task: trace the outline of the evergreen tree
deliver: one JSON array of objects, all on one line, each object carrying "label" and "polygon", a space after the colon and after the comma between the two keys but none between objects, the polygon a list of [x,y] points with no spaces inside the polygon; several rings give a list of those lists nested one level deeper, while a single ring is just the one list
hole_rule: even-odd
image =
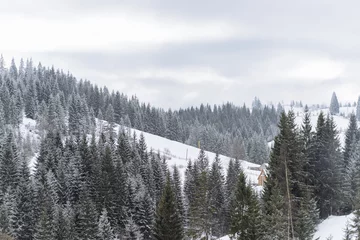
[{"label": "evergreen tree", "polygon": [[174,194],[176,199],[176,203],[178,214],[184,224],[185,221],[185,211],[183,201],[183,196],[182,192],[180,175],[179,171],[176,165],[175,165],[173,169],[173,186]]},{"label": "evergreen tree", "polygon": [[44,205],[39,219],[37,224],[35,228],[36,230],[34,236],[34,240],[45,240],[54,239],[54,233],[53,228],[54,230],[53,214],[53,210],[51,206],[51,204],[49,200],[45,200],[45,204]]},{"label": "evergreen tree", "polygon": [[360,120],[360,97],[359,95],[358,100],[356,106],[356,117],[359,122]]},{"label": "evergreen tree", "polygon": [[330,110],[329,108],[331,115],[333,115],[339,114],[339,103],[335,92],[333,92],[330,105]]},{"label": "evergreen tree", "polygon": [[353,235],[351,230],[350,227],[349,222],[347,222],[344,230],[344,236],[343,240],[352,240],[352,235]]},{"label": "evergreen tree", "polygon": [[286,203],[284,198],[279,191],[279,187],[275,185],[271,187],[269,184],[265,184],[264,193],[268,194],[268,191],[271,191],[271,195],[265,200],[264,198],[265,207],[263,210],[263,218],[264,223],[263,238],[265,240],[274,240],[289,239],[289,233],[290,231],[288,221],[288,214],[284,210],[284,206]]},{"label": "evergreen tree", "polygon": [[77,239],[82,240],[96,240],[97,234],[97,215],[96,211],[95,206],[90,198],[88,194],[88,190],[83,188],[80,198],[76,213],[75,227]]},{"label": "evergreen tree", "polygon": [[168,174],[163,194],[159,204],[156,210],[156,215],[154,229],[154,239],[159,240],[179,240],[183,239],[183,229],[180,217],[178,213],[176,204],[176,200],[171,184],[170,176]]},{"label": "evergreen tree", "polygon": [[[359,134],[358,131],[357,121],[355,115],[353,114],[350,115],[350,120],[348,128],[345,135],[345,139],[344,158],[344,164],[343,168],[345,172],[348,168],[349,166],[349,159],[352,154],[353,150],[354,147],[358,139]],[[343,174],[345,173],[344,171]]]},{"label": "evergreen tree", "polygon": [[6,191],[8,187],[12,187],[14,189],[16,188],[18,181],[18,174],[17,170],[18,158],[17,149],[14,142],[13,134],[9,133],[6,138],[4,144],[3,142],[3,147],[2,152],[0,156],[0,189],[3,193],[4,192]]},{"label": "evergreen tree", "polygon": [[360,196],[358,193],[357,195],[357,202],[355,206],[354,217],[352,220],[352,222],[351,226],[353,230],[354,236],[357,240],[358,239],[360,238],[360,204],[359,202]]},{"label": "evergreen tree", "polygon": [[11,223],[15,226],[15,233],[16,239],[23,240],[27,240],[32,239],[34,228],[33,224],[35,220],[33,212],[33,194],[31,186],[29,169],[27,163],[23,161],[19,169],[19,173],[20,179],[19,184],[16,191],[16,199],[14,215]]},{"label": "evergreen tree", "polygon": [[260,217],[259,208],[256,197],[252,191],[251,187],[246,184],[246,179],[244,173],[240,172],[236,189],[235,198],[231,205],[231,234],[237,236],[237,239],[251,240],[255,240],[260,238]]},{"label": "evergreen tree", "polygon": [[209,176],[209,196],[208,194],[209,200],[209,204],[211,215],[211,232],[213,236],[217,236],[219,237],[226,233],[225,220],[225,215],[226,211],[225,204],[225,189],[224,178],[221,165],[219,156],[217,154],[212,164]]},{"label": "evergreen tree", "polygon": [[106,209],[103,209],[98,223],[98,230],[97,235],[99,240],[113,240],[114,238],[114,233],[109,221]]}]

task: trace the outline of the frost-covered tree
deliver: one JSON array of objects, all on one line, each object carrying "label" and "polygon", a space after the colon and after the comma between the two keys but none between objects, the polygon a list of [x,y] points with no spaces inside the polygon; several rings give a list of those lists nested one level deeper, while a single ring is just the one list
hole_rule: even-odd
[{"label": "frost-covered tree", "polygon": [[335,92],[333,92],[330,105],[330,110],[329,108],[331,115],[333,115],[339,114],[339,103]]},{"label": "frost-covered tree", "polygon": [[171,184],[170,176],[168,174],[167,178],[164,191],[162,197],[156,210],[156,215],[154,229],[154,233],[153,238],[157,240],[167,240],[171,239],[176,240],[180,240],[184,238],[183,232],[183,228],[181,219],[177,210],[176,200]]},{"label": "frost-covered tree", "polygon": [[100,217],[98,222],[97,239],[102,240],[113,240],[114,238],[114,233],[109,221],[108,216],[106,209],[103,209]]}]

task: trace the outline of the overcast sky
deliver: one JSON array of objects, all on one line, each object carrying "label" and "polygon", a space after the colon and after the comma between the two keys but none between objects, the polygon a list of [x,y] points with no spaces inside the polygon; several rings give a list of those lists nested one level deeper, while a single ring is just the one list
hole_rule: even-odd
[{"label": "overcast sky", "polygon": [[150,102],[156,106],[176,108],[204,103],[217,104],[230,101],[236,104],[250,103],[256,95],[264,102],[272,102],[298,100],[308,103],[329,103],[332,91],[336,92],[340,101],[355,101],[360,93],[360,1],[310,0],[293,1],[289,0],[233,0],[229,1],[189,0],[176,1],[162,0],[127,1],[113,0],[66,0],[60,1],[38,0],[27,1],[13,0],[0,0],[0,51],[9,62],[13,56],[18,63],[21,57],[30,58],[47,66],[54,66],[73,73],[77,78],[87,79],[101,86],[106,85],[112,90],[119,90],[130,95],[135,94],[143,101]]}]

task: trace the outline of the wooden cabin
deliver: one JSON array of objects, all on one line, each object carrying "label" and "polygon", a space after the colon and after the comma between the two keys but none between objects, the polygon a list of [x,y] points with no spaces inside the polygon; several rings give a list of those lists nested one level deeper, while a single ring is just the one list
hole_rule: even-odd
[{"label": "wooden cabin", "polygon": [[266,173],[266,169],[264,168],[262,169],[261,170],[261,171],[258,177],[258,186],[264,186],[264,182],[265,183],[267,178]]}]

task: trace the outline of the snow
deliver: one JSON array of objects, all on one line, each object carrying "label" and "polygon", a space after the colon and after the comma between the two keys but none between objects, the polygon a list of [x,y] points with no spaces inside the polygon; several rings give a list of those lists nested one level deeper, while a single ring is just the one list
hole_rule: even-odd
[{"label": "snow", "polygon": [[230,239],[229,235],[222,237],[217,240],[230,240]]},{"label": "snow", "polygon": [[34,173],[37,159],[38,155],[38,153],[36,153],[30,160],[28,164],[30,171],[30,173]]},{"label": "snow", "polygon": [[[164,155],[168,158],[167,163],[170,170],[172,170],[175,165],[178,167],[182,182],[185,178],[185,171],[189,160],[193,160],[197,159],[200,151],[200,149],[192,146],[175,141],[170,140],[156,135],[141,131],[136,129],[124,127],[128,134],[128,135],[133,136],[134,132],[136,133],[138,140],[141,133],[143,134],[146,142],[148,151],[152,150],[156,153],[159,151],[161,155]],[[248,162],[244,160],[240,160],[241,166],[245,174],[250,185],[252,185],[256,191],[256,192],[260,193],[262,191],[262,187],[257,187],[258,181],[257,179],[260,174],[260,165]],[[223,169],[225,175],[231,158],[223,155],[219,155]],[[102,120],[96,119],[97,129],[97,135],[98,137],[102,127],[104,129],[108,123]],[[214,152],[204,151],[209,160],[209,165],[211,165],[216,155]],[[115,123],[115,132],[119,132],[119,130],[123,127]]]},{"label": "snow", "polygon": [[339,240],[343,239],[344,234],[344,230],[346,226],[347,222],[351,223],[351,219],[355,216],[352,214],[348,214],[350,215],[340,216],[331,216],[326,219],[318,225],[317,230],[315,234],[313,239],[325,240],[330,236],[332,236],[334,240]]},{"label": "snow", "polygon": [[[345,145],[345,134],[347,127],[348,129],[349,121],[349,117],[351,113],[355,113],[356,111],[356,107],[341,107],[340,110],[340,115],[334,115],[333,117],[337,127],[337,129],[339,132],[339,139],[342,147]],[[320,109],[316,108],[312,108],[310,107],[309,111],[311,115],[311,124],[313,128],[314,129],[315,129],[317,122],[318,117],[321,111],[325,114],[325,117],[329,112],[329,108],[324,108]],[[284,108],[286,112],[287,112],[292,109],[294,112],[296,116],[295,120],[297,125],[300,126],[302,125],[304,114],[304,109],[299,107],[294,107],[292,108],[289,106],[285,106]],[[345,116],[340,116],[343,115]]]},{"label": "snow", "polygon": [[[348,214],[350,215],[340,216],[330,216],[330,217],[326,219],[318,225],[317,230],[313,238],[313,240],[326,240],[331,235],[333,240],[339,240],[343,239],[344,235],[344,230],[346,226],[347,222],[351,223],[351,220],[354,216],[354,214]],[[218,239],[219,240],[230,240],[230,236],[226,235]]]},{"label": "snow", "polygon": [[[19,126],[19,131],[23,140],[29,137],[31,142],[34,143],[33,147],[35,151],[36,152],[37,150],[37,148],[40,142],[40,136],[37,131],[36,126],[37,125],[35,120],[28,118],[24,116],[23,119],[22,123]],[[31,172],[33,172],[35,167],[36,161],[38,155],[39,154],[35,153],[35,155],[29,159],[28,165]]]},{"label": "snow", "polygon": [[[145,132],[140,131],[135,129],[130,129],[132,134],[135,132],[138,137],[143,133],[148,149],[148,150],[153,149],[154,152],[160,151],[160,153],[165,155],[170,158],[167,163],[170,168],[175,165],[179,168],[180,176],[184,179],[185,172],[188,160],[196,160],[199,154],[200,149],[195,147],[174,141],[155,135]],[[257,179],[260,173],[260,170],[254,170],[259,168],[260,165],[241,160],[241,165],[243,170],[247,177],[247,179],[251,185],[257,185]],[[221,163],[225,173],[227,169],[230,159],[229,157],[220,154]],[[214,159],[216,154],[212,152],[206,151],[205,152],[208,157],[210,165]],[[119,125],[116,126],[119,128]]]}]

